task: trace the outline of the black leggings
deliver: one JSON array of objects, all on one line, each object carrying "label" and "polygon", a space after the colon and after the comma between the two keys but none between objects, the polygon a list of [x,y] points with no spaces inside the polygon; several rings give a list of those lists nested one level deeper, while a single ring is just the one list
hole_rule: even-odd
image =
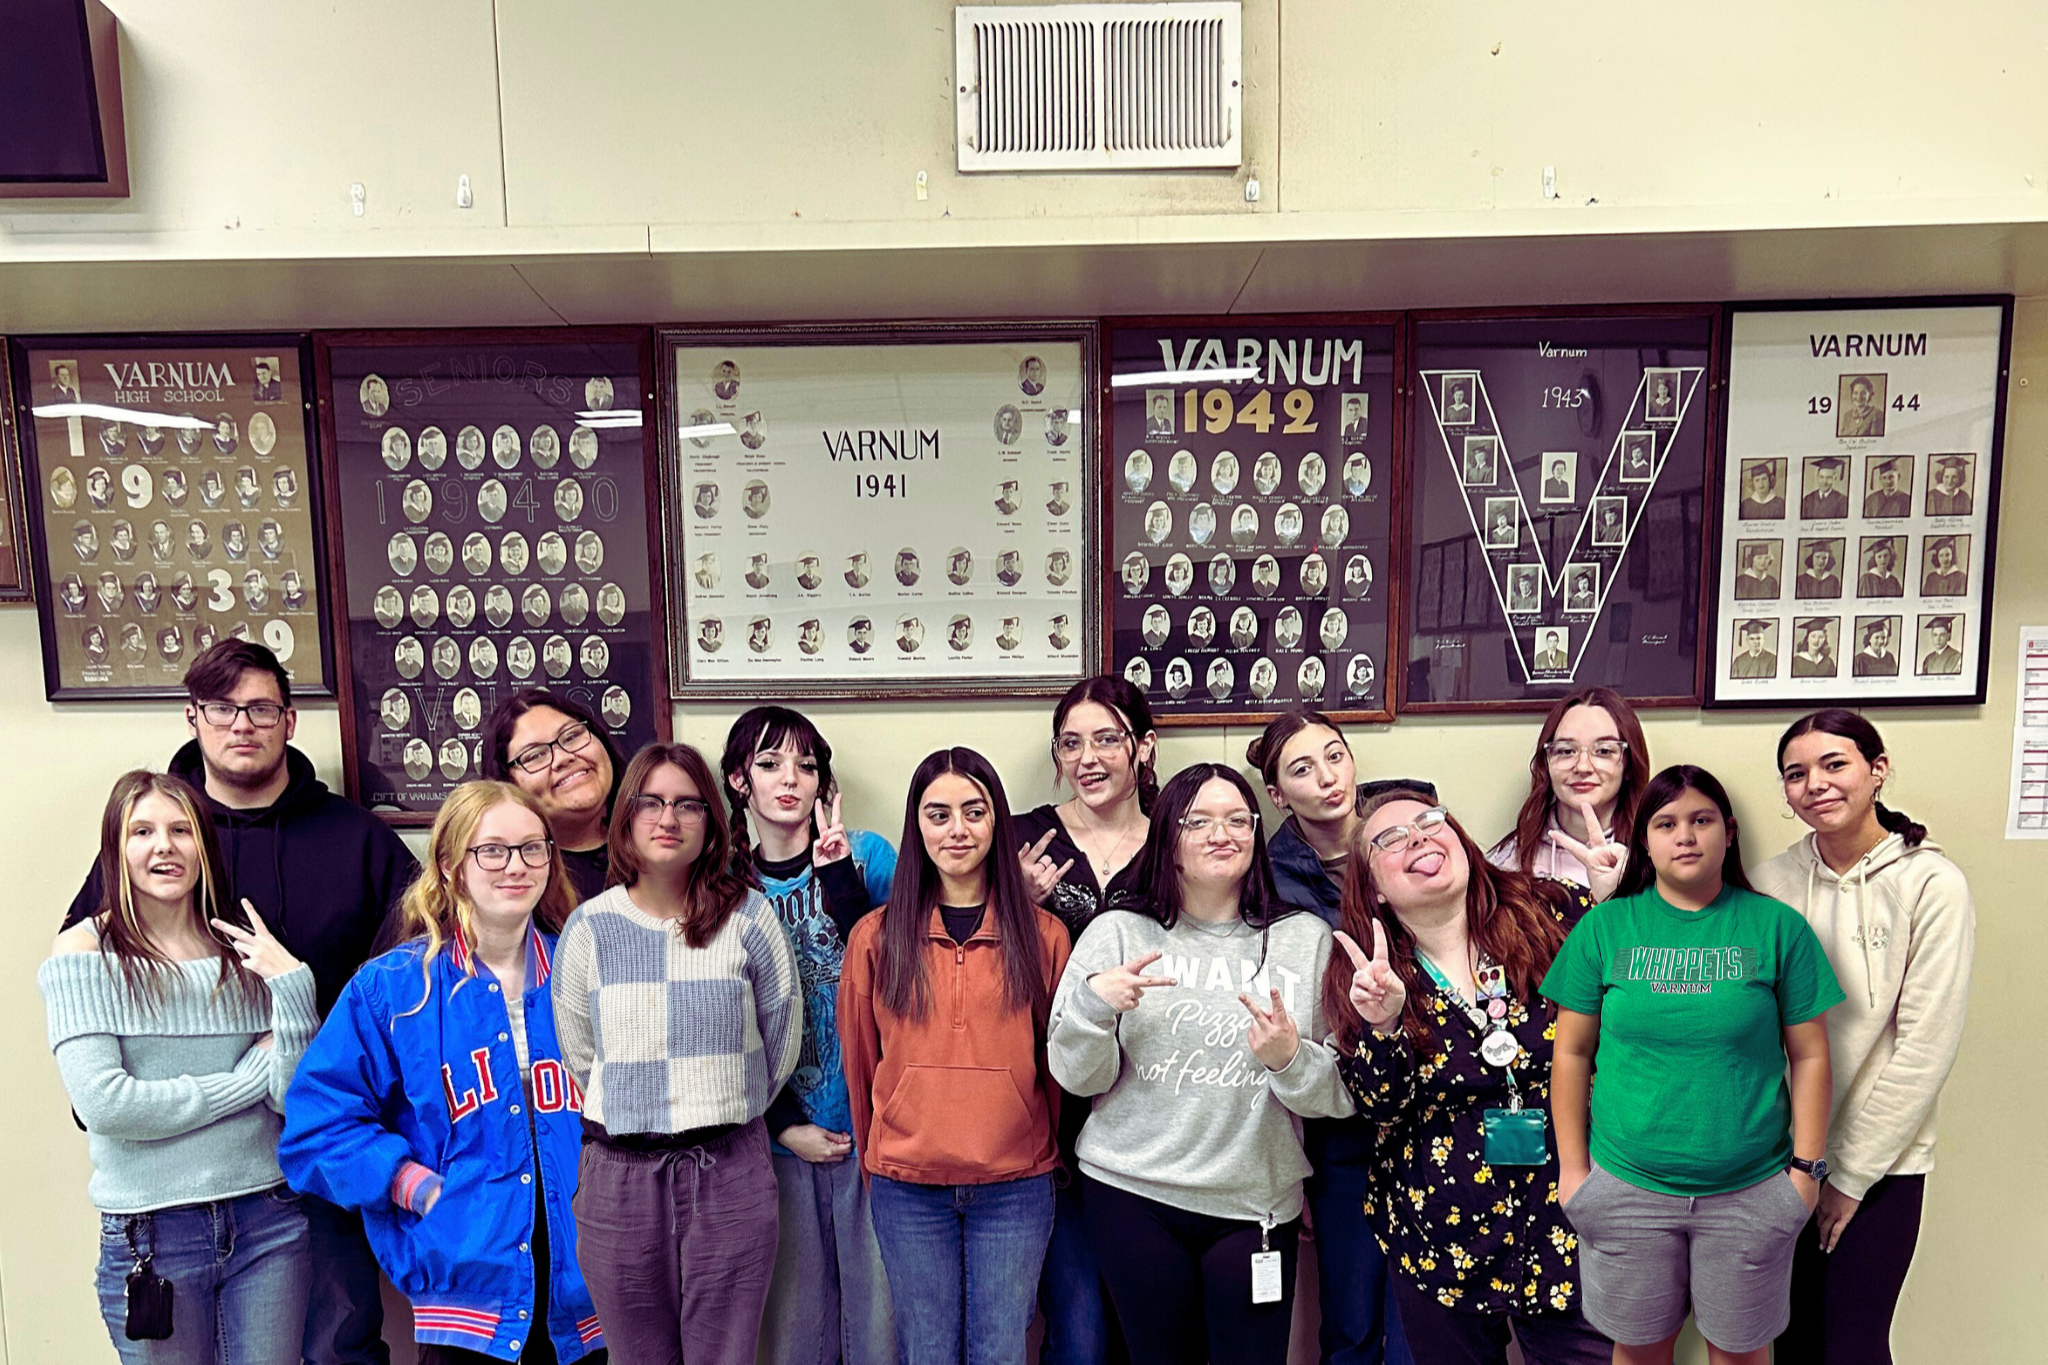
[{"label": "black leggings", "polygon": [[1297,1264],[1299,1218],[1271,1229],[1269,1247],[1282,1256],[1282,1297],[1278,1302],[1253,1305],[1251,1257],[1260,1247],[1260,1224],[1201,1215],[1138,1196],[1083,1176],[1085,1217],[1098,1263],[1121,1322],[1135,1326],[1126,1333],[1132,1365],[1202,1365],[1210,1361],[1241,1365],[1286,1365]]},{"label": "black leggings", "polygon": [[1925,1176],[1908,1175],[1882,1178],[1871,1186],[1831,1254],[1819,1251],[1817,1220],[1809,1219],[1796,1244],[1792,1280],[1792,1318],[1785,1332],[1776,1339],[1774,1360],[1780,1365],[1891,1365],[1890,1333],[1895,1309],[1916,1248],[1921,1217]]}]

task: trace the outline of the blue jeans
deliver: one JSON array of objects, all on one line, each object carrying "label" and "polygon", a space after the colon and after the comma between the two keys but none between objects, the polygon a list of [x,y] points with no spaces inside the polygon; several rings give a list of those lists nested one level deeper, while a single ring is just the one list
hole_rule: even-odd
[{"label": "blue jeans", "polygon": [[1324,1158],[1306,1185],[1306,1192],[1313,1219],[1313,1239],[1317,1255],[1320,1310],[1319,1346],[1322,1365],[1413,1365],[1395,1303],[1394,1288],[1383,1251],[1363,1212],[1371,1172],[1365,1164],[1346,1164]]},{"label": "blue jeans", "polygon": [[1079,1176],[1070,1175],[1066,1184],[1055,1185],[1053,1226],[1038,1290],[1039,1307],[1046,1318],[1038,1365],[1107,1365],[1116,1324],[1103,1286],[1085,1220]]},{"label": "blue jeans", "polygon": [[890,1283],[906,1365],[1023,1365],[1034,1300],[1054,1216],[1052,1178],[1048,1175],[982,1185],[926,1186],[874,1176],[871,1182],[872,1217]]},{"label": "blue jeans", "polygon": [[760,1345],[763,1365],[894,1365],[899,1356],[888,1284],[874,1230],[857,1152],[838,1162],[814,1164],[778,1151],[771,1154],[778,1192],[779,1231],[774,1274],[770,1283]]},{"label": "blue jeans", "polygon": [[[177,1206],[141,1215],[101,1214],[101,1253],[95,1281],[102,1313],[119,1359],[126,1365],[298,1365],[311,1272],[307,1225],[299,1197],[282,1184],[273,1189],[224,1201]],[[128,1238],[132,1223],[135,1247],[151,1257],[154,1274],[173,1283],[173,1335],[165,1340],[131,1341],[126,1335],[127,1277],[136,1262]]]}]

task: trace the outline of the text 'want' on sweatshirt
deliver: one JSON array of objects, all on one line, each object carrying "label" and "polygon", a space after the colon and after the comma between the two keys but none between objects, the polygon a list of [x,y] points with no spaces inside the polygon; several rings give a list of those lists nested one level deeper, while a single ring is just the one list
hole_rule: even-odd
[{"label": "text 'want' on sweatshirt", "polygon": [[[1072,1093],[1096,1097],[1076,1150],[1083,1173],[1114,1187],[1183,1210],[1234,1220],[1286,1222],[1299,1214],[1308,1163],[1302,1151],[1301,1117],[1344,1117],[1354,1110],[1325,1038],[1320,989],[1333,941],[1328,926],[1313,913],[1291,913],[1262,931],[1235,920],[1219,925],[1182,916],[1171,930],[1142,914],[1112,909],[1093,920],[1075,947],[1055,1002],[1048,1058],[1055,1077]],[[1247,1036],[1252,1019],[1239,994],[1269,1010],[1276,988],[1301,1036],[1289,1066],[1272,1072],[1252,1053]],[[1155,950],[1164,955],[1144,972],[1178,984],[1147,989],[1137,1007],[1120,1015],[1091,988],[1087,978]]]}]

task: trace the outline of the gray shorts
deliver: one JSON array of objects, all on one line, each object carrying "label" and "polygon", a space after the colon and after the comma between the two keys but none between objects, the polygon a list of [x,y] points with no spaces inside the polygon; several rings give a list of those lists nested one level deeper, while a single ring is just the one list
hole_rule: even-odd
[{"label": "gray shorts", "polygon": [[1563,1211],[1578,1233],[1584,1315],[1613,1341],[1634,1347],[1660,1342],[1679,1330],[1690,1308],[1702,1337],[1723,1351],[1737,1354],[1768,1345],[1789,1323],[1791,1267],[1795,1243],[1810,1214],[1788,1174],[1775,1174],[1752,1186],[1724,1194],[1687,1198],[1637,1188],[1596,1165]]}]

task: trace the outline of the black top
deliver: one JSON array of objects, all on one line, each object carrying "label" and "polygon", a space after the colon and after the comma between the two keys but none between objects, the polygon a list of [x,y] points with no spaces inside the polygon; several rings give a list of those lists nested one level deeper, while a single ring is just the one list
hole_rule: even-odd
[{"label": "black top", "polygon": [[[1088,856],[1075,844],[1053,805],[1046,804],[1014,816],[1015,831],[1023,847],[1033,846],[1050,830],[1054,835],[1045,853],[1057,865],[1072,860],[1072,865],[1051,892],[1043,906],[1065,924],[1072,940],[1078,941],[1083,928],[1102,910],[1107,897]],[[1133,842],[1130,860],[1112,877],[1109,892],[1128,885],[1126,875],[1135,864],[1144,842],[1140,839]]]},{"label": "black top", "polygon": [[939,909],[947,934],[956,944],[963,945],[973,936],[980,926],[985,914],[985,905],[981,904],[965,907],[956,907],[941,904]]},{"label": "black top", "polygon": [[601,844],[594,848],[585,850],[560,849],[566,873],[579,903],[595,898],[606,889],[609,876],[609,856],[607,844]]}]

